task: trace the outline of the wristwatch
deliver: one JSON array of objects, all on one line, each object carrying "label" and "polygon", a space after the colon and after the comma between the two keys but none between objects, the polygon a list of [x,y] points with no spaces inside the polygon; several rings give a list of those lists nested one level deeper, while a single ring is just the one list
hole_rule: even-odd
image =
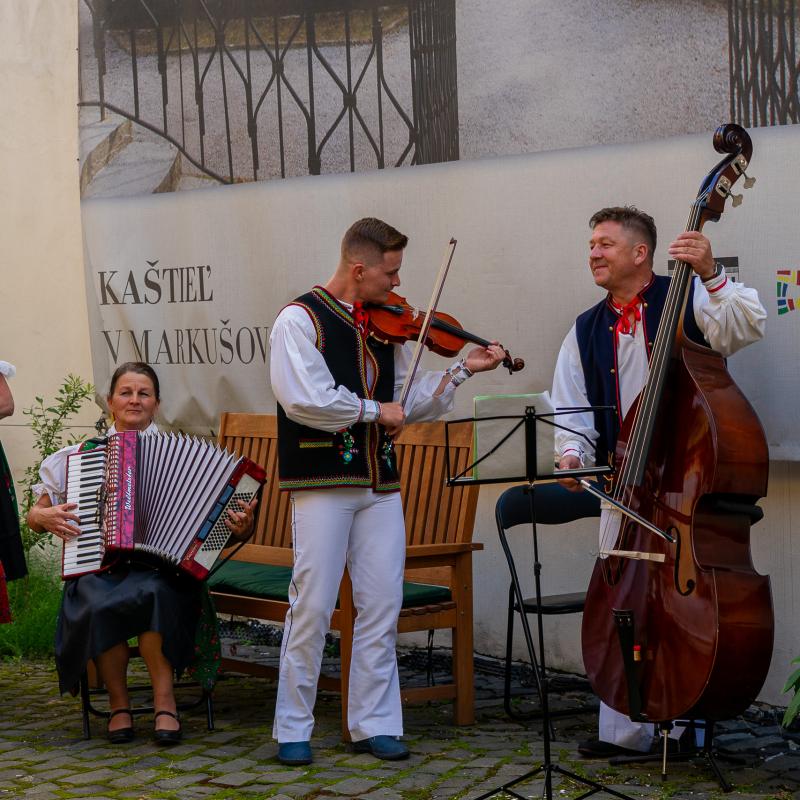
[{"label": "wristwatch", "polygon": [[724,269],[724,265],[719,261],[715,261],[715,269],[713,274],[705,278],[701,278],[701,280],[704,284],[712,281],[719,277],[722,273]]}]

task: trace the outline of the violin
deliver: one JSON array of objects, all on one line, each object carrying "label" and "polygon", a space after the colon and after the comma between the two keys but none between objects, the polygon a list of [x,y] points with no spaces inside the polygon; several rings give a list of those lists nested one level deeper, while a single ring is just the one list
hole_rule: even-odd
[{"label": "violin", "polygon": [[[369,318],[366,330],[382,342],[403,343],[409,340],[418,340],[420,335],[425,316],[425,312],[411,306],[404,298],[391,291],[385,304],[369,306]],[[491,342],[466,331],[454,317],[443,312],[435,311],[424,343],[431,351],[446,357],[455,357],[468,342],[489,348]],[[504,348],[506,356],[502,363],[512,374],[525,368],[524,359],[514,357]]]}]

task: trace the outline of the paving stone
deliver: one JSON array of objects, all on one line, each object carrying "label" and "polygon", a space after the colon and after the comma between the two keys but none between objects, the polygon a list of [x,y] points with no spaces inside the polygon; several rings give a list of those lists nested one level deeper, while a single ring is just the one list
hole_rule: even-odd
[{"label": "paving stone", "polygon": [[253,760],[244,758],[239,758],[229,761],[220,761],[209,767],[212,771],[227,772],[236,772],[250,769],[251,768],[257,766],[257,762]]},{"label": "paving stone", "polygon": [[258,775],[256,779],[259,783],[277,784],[290,782],[302,775],[302,772],[297,770],[288,770],[281,764],[280,768],[275,771],[261,771]]},{"label": "paving stone", "polygon": [[38,773],[37,778],[45,780],[59,780],[74,773],[74,769],[58,768],[57,769],[49,770]]},{"label": "paving stone", "polygon": [[303,797],[307,795],[314,796],[314,793],[323,787],[327,790],[327,786],[319,783],[299,783],[297,784],[290,784],[282,786],[280,790],[284,795],[287,795],[291,798]]},{"label": "paving stone", "polygon": [[216,768],[218,765],[218,760],[204,756],[192,756],[186,759],[174,761],[171,766],[175,769],[187,772],[212,767]]},{"label": "paving stone", "polygon": [[353,777],[328,786],[327,791],[340,795],[353,796],[360,795],[373,789],[376,785],[375,781],[371,781],[365,778]]},{"label": "paving stone", "polygon": [[350,767],[370,766],[375,764],[375,757],[368,753],[361,753],[355,755],[340,762],[340,763]]},{"label": "paving stone", "polygon": [[248,752],[249,757],[259,759],[267,759],[274,758],[277,752],[278,747],[276,742],[267,742]]},{"label": "paving stone", "polygon": [[82,786],[78,788],[63,790],[65,795],[69,797],[89,797],[103,794],[107,791],[107,787],[96,785],[90,785],[88,786]]},{"label": "paving stone", "polygon": [[134,774],[125,776],[109,781],[109,785],[114,787],[125,788],[138,785],[148,785],[159,775],[159,771],[154,769],[149,769],[139,770],[137,769]]},{"label": "paving stone", "polygon": [[252,773],[240,771],[234,771],[232,772],[227,772],[223,775],[210,780],[209,783],[225,786],[238,787],[254,782],[258,776]]},{"label": "paving stone", "polygon": [[402,795],[392,789],[386,788],[381,788],[365,794],[361,794],[361,800],[402,800]]},{"label": "paving stone", "polygon": [[183,775],[164,779],[156,781],[154,785],[161,789],[180,789],[191,784],[200,782],[207,779],[211,776],[206,773],[190,773]]},{"label": "paving stone", "polygon": [[198,742],[185,742],[185,743],[168,747],[168,752],[171,757],[187,755],[201,749],[206,749],[202,743]]},{"label": "paving stone", "polygon": [[220,745],[222,746],[212,748],[214,757],[219,758],[226,756],[238,756],[248,751],[249,747],[238,745]]},{"label": "paving stone", "polygon": [[97,782],[105,782],[120,777],[119,773],[110,769],[102,768],[97,770],[92,770],[88,772],[70,775],[59,779],[60,782],[78,785],[88,785]]},{"label": "paving stone", "polygon": [[230,731],[220,730],[213,733],[205,734],[203,737],[204,742],[211,743],[225,744],[236,739],[240,738],[246,734],[243,731],[229,730]]}]

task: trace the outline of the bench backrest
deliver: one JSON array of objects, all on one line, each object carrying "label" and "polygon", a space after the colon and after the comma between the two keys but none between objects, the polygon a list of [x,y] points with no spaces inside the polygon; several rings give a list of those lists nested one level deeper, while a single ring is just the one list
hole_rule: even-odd
[{"label": "bench backrest", "polygon": [[[445,426],[443,422],[408,424],[396,443],[408,545],[438,544],[471,541],[478,496],[478,486],[462,486],[451,488],[446,487]],[[218,439],[221,446],[248,457],[265,468],[267,477],[256,523],[256,531],[249,544],[291,549],[291,526],[289,493],[278,490],[277,437],[277,419],[274,415],[239,413],[223,413]],[[450,429],[451,470],[458,473],[468,466],[472,447],[472,431],[470,425],[456,425]]]}]

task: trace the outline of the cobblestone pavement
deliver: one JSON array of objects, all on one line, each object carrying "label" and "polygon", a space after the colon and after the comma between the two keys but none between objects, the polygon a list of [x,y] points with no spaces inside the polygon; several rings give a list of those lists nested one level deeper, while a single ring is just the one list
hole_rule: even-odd
[{"label": "cobblestone pavement", "polygon": [[[58,696],[54,669],[51,663],[5,662],[0,663],[0,797],[53,798],[214,798],[272,798],[278,800],[309,798],[362,798],[366,800],[438,800],[475,797],[538,766],[544,756],[540,722],[527,725],[509,721],[502,708],[501,686],[496,663],[477,663],[477,725],[462,728],[452,727],[450,705],[444,704],[406,709],[406,740],[413,754],[407,762],[385,763],[352,751],[340,740],[338,696],[320,695],[314,745],[315,762],[308,768],[287,768],[277,763],[270,733],[276,686],[267,680],[233,677],[220,683],[215,695],[216,728],[208,733],[202,711],[184,714],[184,743],[170,749],[159,749],[150,739],[151,719],[136,718],[137,739],[131,744],[112,746],[104,739],[102,721],[93,721],[93,739],[82,739],[78,699]],[[716,741],[728,751],[742,757],[743,764],[720,763],[740,798],[789,798],[800,791],[800,736],[780,733],[773,710],[755,708],[743,719],[724,724]],[[552,749],[555,763],[634,797],[714,798],[723,796],[709,769],[701,761],[670,764],[668,782],[661,783],[658,764],[611,766],[602,761],[585,761],[577,755],[576,742],[591,735],[596,718],[593,712],[556,721],[557,737]],[[565,680],[552,699],[555,707],[590,699],[573,680]],[[584,790],[555,774],[553,795],[559,798],[576,797]],[[541,782],[532,781],[516,789],[522,796],[541,796]]]}]

